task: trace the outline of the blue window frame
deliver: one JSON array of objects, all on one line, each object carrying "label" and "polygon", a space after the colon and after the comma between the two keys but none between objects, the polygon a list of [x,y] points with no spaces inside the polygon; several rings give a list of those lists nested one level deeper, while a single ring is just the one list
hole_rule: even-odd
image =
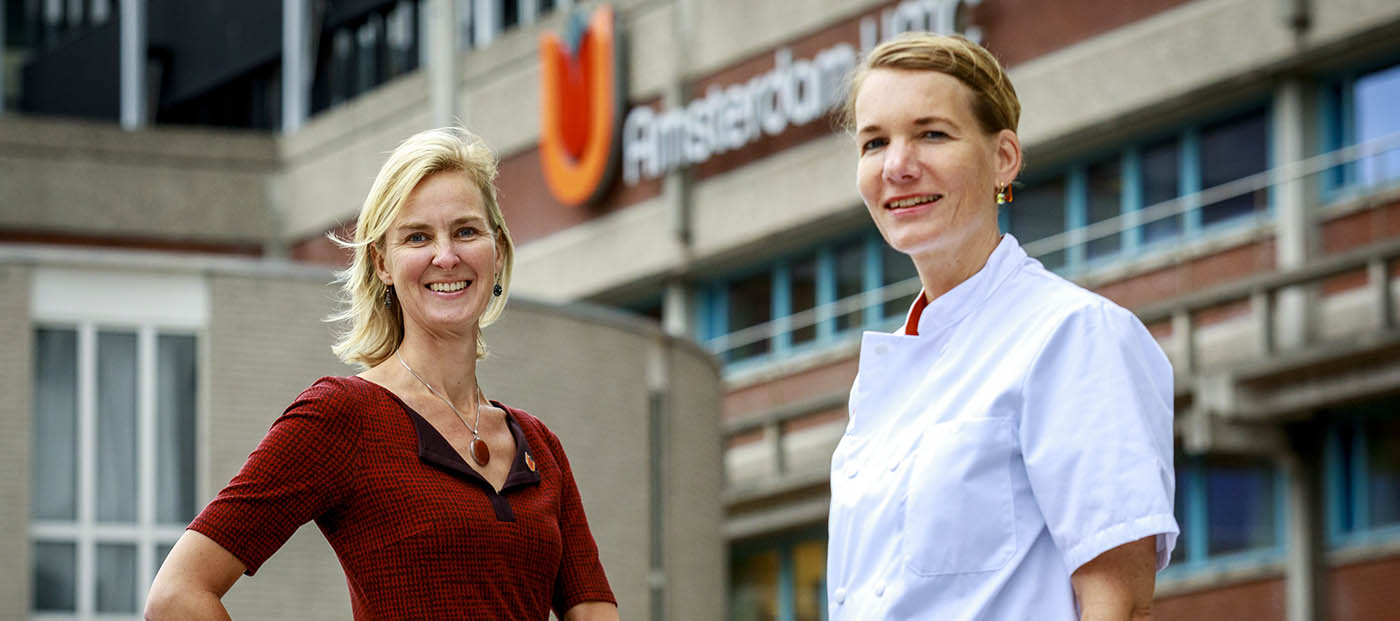
[{"label": "blue window frame", "polygon": [[730,619],[734,621],[823,621],[827,620],[825,575],[826,547],[825,533],[820,531],[804,531],[734,546],[731,552]]},{"label": "blue window frame", "polygon": [[1338,421],[1329,427],[1324,455],[1326,478],[1327,519],[1329,539],[1334,545],[1362,543],[1379,538],[1400,538],[1400,417],[1396,413],[1400,398],[1391,398],[1362,404],[1334,414]]},{"label": "blue window frame", "polygon": [[[1400,134],[1400,116],[1394,113],[1394,103],[1400,96],[1400,61],[1345,74],[1324,84],[1322,91],[1325,112],[1323,116],[1322,141],[1325,149],[1330,151]],[[1324,198],[1332,200],[1348,196],[1355,192],[1366,192],[1400,183],[1400,147],[1390,149],[1334,167],[1324,177]]]},{"label": "blue window frame", "polygon": [[730,365],[752,363],[781,358],[808,349],[831,344],[863,329],[888,329],[902,321],[917,291],[887,299],[881,298],[881,288],[917,277],[911,261],[904,255],[887,247],[873,227],[857,236],[838,239],[711,282],[701,288],[696,335]]},{"label": "blue window frame", "polygon": [[1178,454],[1176,458],[1176,516],[1181,532],[1173,555],[1171,573],[1188,572],[1212,566],[1256,563],[1274,560],[1282,555],[1286,516],[1283,476],[1271,461],[1265,458],[1221,455],[1189,456]]},{"label": "blue window frame", "polygon": [[[1270,163],[1270,112],[1266,105],[1254,105],[1168,134],[1139,141],[1029,180],[999,212],[1000,228],[1015,235],[1047,268],[1074,275],[1087,268],[1109,263],[1249,222],[1271,210],[1267,189],[1214,199],[1208,204],[1175,205],[1175,199],[1268,170]],[[917,273],[908,257],[886,246],[873,226],[860,235],[835,240],[718,278],[701,288],[697,337],[708,344],[728,366],[780,359],[809,348],[832,344],[862,329],[894,329],[903,319],[918,290],[888,290],[889,286],[913,281]],[[1051,238],[1092,226],[1093,234],[1055,245]]]},{"label": "blue window frame", "polygon": [[[1270,113],[1267,106],[1256,105],[1234,114],[1184,128],[1173,133],[1127,144],[1123,147],[1030,179],[1016,191],[1014,202],[1002,208],[999,219],[1003,230],[1014,234],[1049,269],[1073,275],[1090,268],[1246,222],[1272,210],[1268,191],[1247,192],[1201,205],[1188,204],[1175,210],[1169,201],[1263,172],[1271,165]],[[1071,237],[1049,249],[1036,249],[1034,242],[1087,227],[1082,238]]]}]

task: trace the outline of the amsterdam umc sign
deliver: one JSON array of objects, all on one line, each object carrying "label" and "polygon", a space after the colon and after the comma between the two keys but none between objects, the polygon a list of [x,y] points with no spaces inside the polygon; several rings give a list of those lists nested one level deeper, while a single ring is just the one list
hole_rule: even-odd
[{"label": "amsterdam umc sign", "polygon": [[[838,42],[807,58],[795,58],[786,46],[774,51],[774,67],[741,83],[708,86],[703,96],[674,109],[656,110],[649,106],[635,106],[623,117],[626,99],[622,47],[611,6],[599,5],[586,20],[578,13],[571,14],[563,40],[554,33],[542,33],[539,44],[541,106],[539,156],[545,179],[553,197],[565,205],[575,206],[596,203],[612,184],[619,168],[627,186],[701,163],[719,154],[743,148],[767,136],[776,136],[821,117],[843,100],[845,79],[858,60],[857,50],[868,50],[878,42],[908,31],[956,32],[960,8],[978,5],[981,0],[906,0],[860,22],[860,42]],[[969,25],[961,30],[969,39],[980,40],[980,30]]]}]

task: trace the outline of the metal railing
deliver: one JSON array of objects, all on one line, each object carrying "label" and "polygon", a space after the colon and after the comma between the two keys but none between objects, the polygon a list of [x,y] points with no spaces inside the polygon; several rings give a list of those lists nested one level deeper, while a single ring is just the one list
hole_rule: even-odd
[{"label": "metal railing", "polygon": [[[1344,274],[1365,270],[1368,309],[1370,341],[1399,342],[1389,264],[1400,259],[1400,239],[1390,239],[1333,255],[1317,258],[1300,267],[1248,277],[1138,308],[1137,315],[1147,324],[1170,320],[1174,331],[1166,347],[1174,350],[1178,374],[1189,377],[1200,371],[1196,355],[1196,313],[1247,299],[1251,311],[1248,320],[1255,346],[1254,359],[1288,365],[1285,354],[1307,355],[1309,346],[1335,342],[1304,338],[1294,353],[1275,342],[1275,317],[1282,292],[1297,287],[1310,287]],[[826,473],[798,472],[788,466],[785,445],[788,422],[843,406],[847,395],[844,386],[825,394],[817,394],[782,407],[725,421],[722,432],[726,439],[759,432],[770,471],[761,483],[726,490],[725,502],[731,505],[824,483]],[[1291,182],[1400,148],[1400,133],[1317,156],[1147,208],[1155,216],[1168,217],[1191,208]],[[780,329],[797,330],[843,312],[877,312],[883,302],[919,291],[917,277],[849,297],[781,319],[738,331],[715,340],[731,349],[780,334]],[[1101,223],[1026,245],[1042,255],[1143,224],[1120,217],[1113,228]],[[1359,189],[1372,195],[1381,188],[1373,187]],[[1195,386],[1189,381],[1181,387],[1190,392]],[[1400,185],[1400,176],[1386,182]]]},{"label": "metal railing", "polygon": [[[1145,207],[1134,211],[1036,240],[1022,241],[1029,256],[1040,257],[1082,246],[1096,240],[1118,235],[1234,198],[1267,190],[1312,176],[1329,173],[1380,155],[1400,151],[1400,132],[1286,164],[1255,174]],[[753,344],[767,342],[848,314],[859,314],[863,317],[881,313],[885,303],[918,293],[922,289],[918,278],[914,277],[862,292],[789,315],[740,329],[706,341],[704,346],[723,360],[730,360],[735,352]],[[1256,210],[1253,215],[1231,219],[1233,223],[1258,225],[1272,217],[1268,211]],[[1400,170],[1390,172],[1380,165],[1373,175],[1383,183],[1400,183]],[[880,316],[878,320],[862,322],[863,327],[888,324],[893,320]],[[1166,246],[1154,246],[1151,251],[1131,256],[1135,258],[1169,250]],[[1176,233],[1177,240],[1189,239],[1186,234]]]}]

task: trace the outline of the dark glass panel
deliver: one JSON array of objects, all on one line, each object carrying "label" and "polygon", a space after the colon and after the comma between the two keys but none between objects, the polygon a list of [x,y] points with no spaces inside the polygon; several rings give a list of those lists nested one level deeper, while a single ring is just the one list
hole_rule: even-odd
[{"label": "dark glass panel", "polygon": [[[1061,176],[1016,191],[1008,213],[1009,231],[1024,245],[1065,231],[1065,179]],[[1065,251],[1055,250],[1037,258],[1049,269],[1061,269],[1065,264]]]},{"label": "dark glass panel", "polygon": [[1211,556],[1271,547],[1277,544],[1275,471],[1269,462],[1257,459],[1226,457],[1209,457],[1206,462],[1205,481],[1208,522],[1207,527],[1208,551]]},{"label": "dark glass panel", "polygon": [[[1180,150],[1178,140],[1173,139],[1149,146],[1143,149],[1141,155],[1141,173],[1143,208],[1150,208],[1178,197],[1181,183],[1180,174]],[[1169,216],[1143,220],[1143,242],[1150,243],[1176,237],[1180,233],[1182,217],[1180,212]]]},{"label": "dark glass panel", "polygon": [[[1121,215],[1122,179],[1120,158],[1114,158],[1089,166],[1087,173],[1087,188],[1086,207],[1088,224],[1092,225]],[[1121,233],[1116,232],[1103,236],[1090,239],[1087,245],[1087,255],[1090,260],[1114,254],[1121,248]]]},{"label": "dark glass panel", "polygon": [[[815,256],[809,256],[792,262],[790,270],[791,278],[791,312],[796,314],[813,309],[816,303],[816,281],[817,273]],[[814,341],[816,334],[815,324],[810,322],[816,317],[810,317],[806,319],[807,325],[794,328],[791,334],[791,341],[793,345],[797,345]]]},{"label": "dark glass panel", "polygon": [[[772,278],[770,272],[763,272],[746,278],[733,281],[729,288],[728,326],[730,334],[744,329],[771,321],[772,317]],[[768,353],[769,349],[769,338],[760,339],[737,347],[731,347],[729,361],[737,361]]]},{"label": "dark glass panel", "polygon": [[[1261,110],[1203,127],[1200,142],[1201,188],[1208,189],[1265,171],[1268,163],[1268,136],[1267,115]],[[1258,190],[1223,199],[1202,207],[1201,222],[1204,227],[1249,215],[1267,208],[1267,190]]]}]

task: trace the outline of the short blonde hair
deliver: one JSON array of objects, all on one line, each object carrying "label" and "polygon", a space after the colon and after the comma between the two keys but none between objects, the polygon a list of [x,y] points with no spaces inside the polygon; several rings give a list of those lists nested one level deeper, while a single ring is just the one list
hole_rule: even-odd
[{"label": "short blonde hair", "polygon": [[849,131],[854,131],[856,98],[864,78],[874,69],[895,69],[943,73],[957,79],[971,89],[974,95],[972,107],[975,118],[986,133],[991,134],[1005,129],[1017,132],[1021,106],[1015,91],[1002,66],[988,50],[960,35],[943,35],[924,32],[914,32],[903,34],[873,48],[853,71],[842,115],[842,124]]},{"label": "short blonde hair", "polygon": [[[386,308],[384,302],[387,286],[377,277],[373,252],[383,253],[385,236],[409,196],[424,178],[439,172],[461,172],[481,191],[496,244],[504,262],[498,281],[503,295],[491,297],[479,323],[479,328],[492,324],[503,312],[509,292],[514,258],[514,244],[499,207],[494,182],[497,175],[497,158],[479,137],[462,128],[449,127],[424,131],[407,138],[393,150],[377,175],[360,211],[352,240],[344,240],[330,234],[331,241],[354,252],[350,266],[337,274],[343,308],[326,320],[349,324],[338,335],[332,350],[344,363],[367,367],[375,366],[393,354],[401,343],[404,332],[402,311],[398,303]],[[487,351],[479,330],[475,350],[478,359],[485,357]]]}]

